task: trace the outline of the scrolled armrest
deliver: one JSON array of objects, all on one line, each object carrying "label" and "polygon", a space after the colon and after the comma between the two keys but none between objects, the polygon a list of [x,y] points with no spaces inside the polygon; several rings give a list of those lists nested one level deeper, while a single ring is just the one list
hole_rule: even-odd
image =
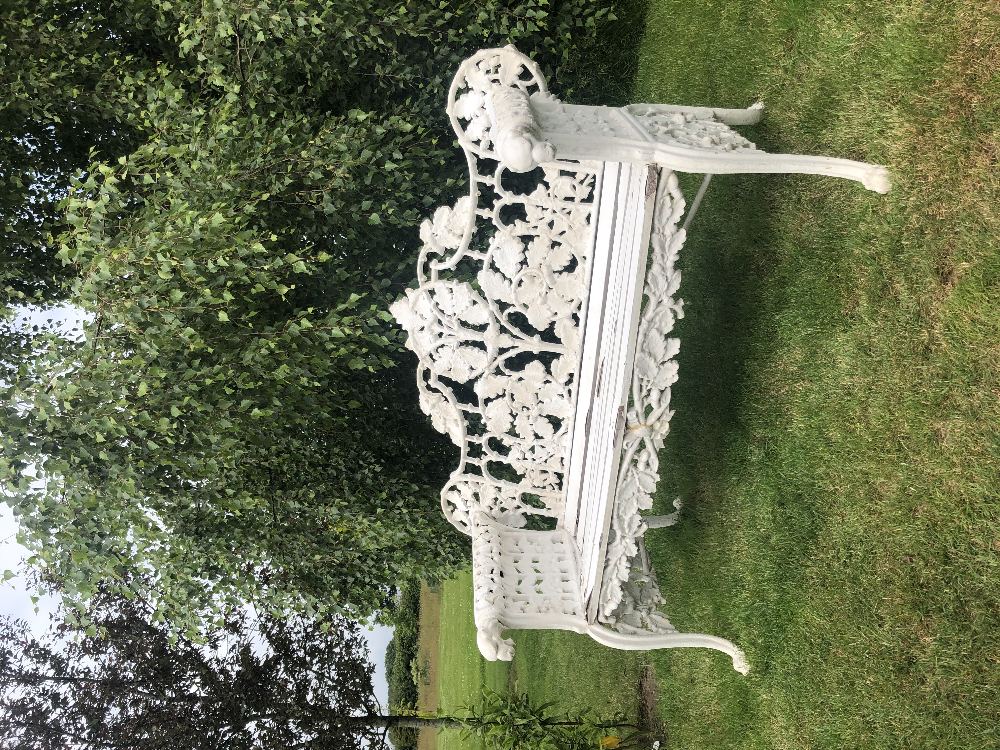
[{"label": "scrolled armrest", "polygon": [[549,162],[555,159],[555,150],[550,143],[539,138],[540,131],[531,109],[528,95],[520,88],[496,85],[487,97],[486,108],[490,120],[496,152],[503,165],[514,172],[529,172],[542,163]]}]

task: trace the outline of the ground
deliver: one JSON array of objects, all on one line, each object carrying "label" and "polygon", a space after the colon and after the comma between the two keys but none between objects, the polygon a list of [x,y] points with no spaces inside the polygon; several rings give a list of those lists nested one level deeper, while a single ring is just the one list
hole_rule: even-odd
[{"label": "ground", "polygon": [[[763,100],[768,114],[746,134],[768,151],[826,154],[887,164],[895,189],[882,197],[845,181],[797,176],[724,177],[714,180],[683,252],[681,379],[673,392],[677,412],[663,457],[660,510],[678,493],[687,501],[680,525],[650,534],[650,548],[675,626],[729,637],[745,648],[753,671],[741,678],[721,654],[697,650],[632,654],[611,651],[573,633],[516,633],[517,654],[509,672],[482,661],[475,648],[468,575],[446,584],[440,593],[435,694],[439,708],[450,710],[474,700],[478,685],[516,687],[567,706],[637,713],[643,669],[656,677],[658,710],[671,748],[880,749],[1000,747],[1000,410],[1000,173],[997,169],[1000,113],[1000,14],[986,2],[685,2],[663,0],[626,8],[594,75],[608,74],[607,102],[644,101],[741,106]],[[467,747],[459,737],[440,737],[438,748]]]}]

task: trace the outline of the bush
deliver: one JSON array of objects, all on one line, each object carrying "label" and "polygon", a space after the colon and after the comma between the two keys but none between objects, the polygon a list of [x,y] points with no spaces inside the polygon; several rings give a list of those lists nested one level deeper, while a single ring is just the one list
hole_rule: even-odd
[{"label": "bush", "polygon": [[[410,667],[418,657],[420,605],[420,584],[408,584],[400,590],[392,618],[395,629],[394,635],[387,648],[385,661],[388,687],[388,701],[391,709],[411,710],[416,708],[419,689]],[[415,748],[417,741],[417,729],[393,727],[388,735],[396,749]]]},{"label": "bush", "polygon": [[647,735],[622,715],[599,717],[591,711],[580,713],[556,712],[552,703],[538,703],[525,693],[501,694],[485,688],[479,705],[470,708],[468,716],[462,718],[465,735],[479,738],[489,750],[591,750],[595,748],[635,748],[652,744]]}]

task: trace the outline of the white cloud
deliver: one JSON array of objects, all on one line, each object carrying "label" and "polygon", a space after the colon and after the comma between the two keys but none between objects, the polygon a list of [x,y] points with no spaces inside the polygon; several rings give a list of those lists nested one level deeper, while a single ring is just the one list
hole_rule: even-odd
[{"label": "white cloud", "polygon": [[63,304],[45,308],[33,306],[18,308],[14,319],[15,325],[24,327],[35,326],[42,327],[55,332],[66,338],[77,338],[82,336],[82,324],[93,317],[76,306],[68,304]]}]

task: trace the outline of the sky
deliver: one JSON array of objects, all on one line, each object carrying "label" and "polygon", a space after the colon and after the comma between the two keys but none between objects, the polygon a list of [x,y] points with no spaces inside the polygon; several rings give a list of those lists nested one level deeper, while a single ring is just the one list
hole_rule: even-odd
[{"label": "sky", "polygon": [[[9,506],[0,501],[0,576],[8,569],[16,574],[8,582],[0,582],[0,613],[24,619],[35,634],[41,634],[48,624],[48,615],[55,610],[56,601],[51,597],[40,596],[36,606],[32,602],[23,573],[23,561],[27,555],[27,550],[16,542],[17,523]],[[393,632],[392,628],[381,626],[366,628],[362,626],[363,632],[368,642],[371,659],[375,667],[374,684],[376,696],[384,708],[388,708],[387,689],[384,661],[385,651]],[[43,312],[29,311],[18,315],[16,319],[19,323],[29,325],[40,324],[49,319],[64,333],[71,333],[78,328],[82,320],[82,312],[70,306],[61,306]]]},{"label": "sky", "polygon": [[[50,597],[42,597],[39,601],[39,611],[36,615],[23,575],[19,575],[0,586],[0,613],[23,619],[30,625],[35,634],[40,634],[47,624],[47,615],[54,610],[54,600]],[[19,573],[26,553],[25,549],[15,542],[17,526],[10,509],[6,504],[0,503],[0,572],[10,570]]]},{"label": "sky", "polygon": [[374,685],[376,696],[384,709],[388,709],[388,690],[384,660],[386,648],[393,635],[394,629],[386,626],[377,626],[365,633],[368,641],[371,658],[375,666]]}]

